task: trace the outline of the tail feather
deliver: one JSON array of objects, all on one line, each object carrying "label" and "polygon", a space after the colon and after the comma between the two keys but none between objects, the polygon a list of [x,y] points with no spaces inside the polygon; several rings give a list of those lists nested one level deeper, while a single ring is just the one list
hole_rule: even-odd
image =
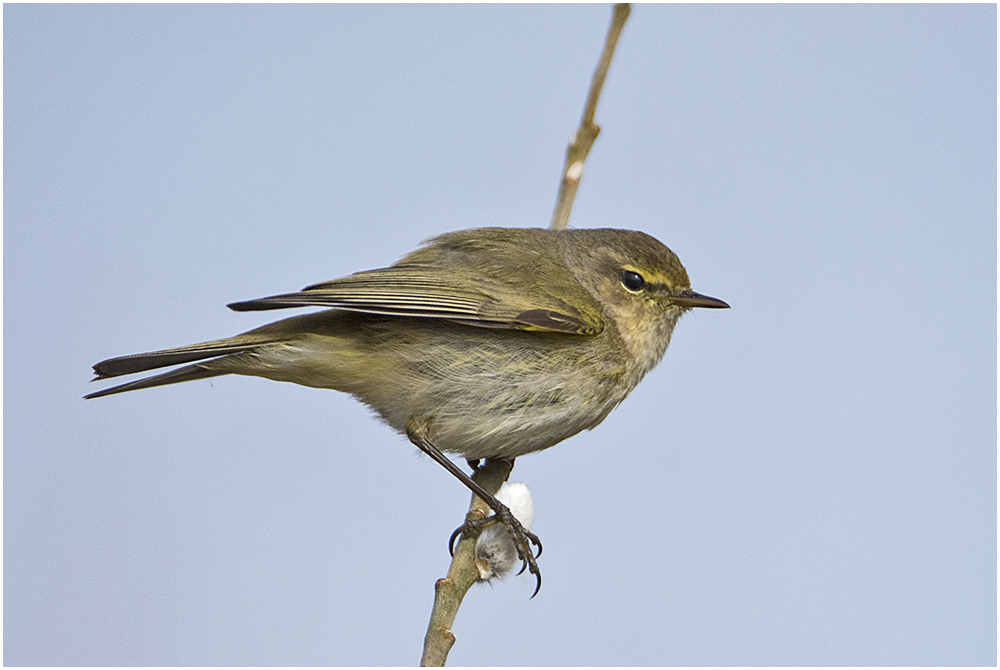
[{"label": "tail feather", "polygon": [[181,347],[119,357],[99,362],[92,367],[96,375],[94,381],[197,361],[205,362],[187,366],[165,373],[95,392],[83,397],[89,399],[134,390],[234,373],[235,355],[252,351],[281,340],[281,336],[258,329],[238,336]]},{"label": "tail feather", "polygon": [[227,370],[214,369],[205,364],[196,364],[187,366],[161,374],[120,385],[92,393],[84,396],[86,400],[129,391],[194,380],[229,374]]},{"label": "tail feather", "polygon": [[242,352],[255,348],[262,343],[256,342],[246,342],[234,343],[230,340],[223,340],[139,354],[118,357],[99,362],[93,366],[96,380],[141,372],[153,369]]},{"label": "tail feather", "polygon": [[338,332],[339,314],[331,311],[297,316],[275,322],[235,336],[186,346],[107,359],[94,365],[95,381],[198,361],[204,361],[165,373],[88,394],[85,398],[95,398],[123,392],[234,373],[264,376],[269,364],[252,355],[271,346],[290,342],[304,334],[329,335]]}]

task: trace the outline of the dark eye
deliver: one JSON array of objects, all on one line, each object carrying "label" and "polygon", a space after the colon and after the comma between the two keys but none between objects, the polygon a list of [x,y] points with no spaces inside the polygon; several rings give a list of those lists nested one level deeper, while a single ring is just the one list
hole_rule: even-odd
[{"label": "dark eye", "polygon": [[639,273],[633,271],[627,270],[622,273],[621,281],[624,287],[629,290],[635,292],[639,291],[645,287],[645,281]]}]

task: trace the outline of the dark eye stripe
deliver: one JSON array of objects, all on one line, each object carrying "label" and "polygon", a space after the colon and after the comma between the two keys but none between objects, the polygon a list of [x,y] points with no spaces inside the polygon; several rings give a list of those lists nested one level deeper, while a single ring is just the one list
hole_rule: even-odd
[{"label": "dark eye stripe", "polygon": [[629,290],[634,292],[642,290],[645,286],[646,282],[640,274],[636,272],[628,270],[622,272],[621,281],[624,287]]}]

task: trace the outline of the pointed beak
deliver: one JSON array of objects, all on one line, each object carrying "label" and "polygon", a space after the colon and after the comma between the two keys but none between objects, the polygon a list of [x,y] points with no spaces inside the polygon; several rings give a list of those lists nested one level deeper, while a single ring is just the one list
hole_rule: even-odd
[{"label": "pointed beak", "polygon": [[686,308],[696,308],[694,307],[722,309],[731,307],[725,302],[718,299],[700,294],[689,289],[682,291],[676,296],[670,298],[670,302],[676,305]]}]

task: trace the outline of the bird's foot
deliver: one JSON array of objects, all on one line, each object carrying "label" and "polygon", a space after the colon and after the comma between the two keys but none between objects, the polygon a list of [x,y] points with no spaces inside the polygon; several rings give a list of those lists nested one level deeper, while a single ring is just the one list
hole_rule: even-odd
[{"label": "bird's foot", "polygon": [[[460,536],[478,536],[485,528],[498,523],[502,524],[512,539],[518,556],[522,563],[521,570],[516,574],[522,574],[526,568],[536,579],[536,588],[533,594],[532,598],[539,592],[541,585],[541,576],[536,560],[542,554],[542,545],[538,536],[525,528],[517,519],[506,505],[494,498],[485,502],[494,510],[494,515],[481,519],[470,520],[454,531],[449,540],[449,552],[454,556],[454,547],[457,540]],[[537,546],[537,554],[533,551]]]}]

